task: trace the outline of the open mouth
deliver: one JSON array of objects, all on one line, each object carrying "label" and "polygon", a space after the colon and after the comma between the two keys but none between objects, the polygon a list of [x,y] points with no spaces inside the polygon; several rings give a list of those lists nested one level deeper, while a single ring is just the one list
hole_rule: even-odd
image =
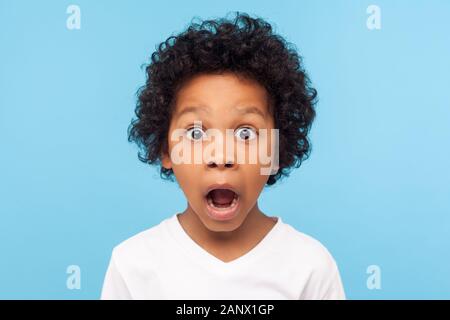
[{"label": "open mouth", "polygon": [[214,207],[219,209],[222,208],[228,208],[233,206],[237,204],[238,196],[234,191],[227,189],[214,189],[208,193],[207,196],[207,200],[208,204]]},{"label": "open mouth", "polygon": [[208,213],[210,217],[216,220],[228,220],[234,217],[237,213],[239,202],[239,195],[231,189],[227,189],[217,188],[209,191],[206,196],[207,208]]}]

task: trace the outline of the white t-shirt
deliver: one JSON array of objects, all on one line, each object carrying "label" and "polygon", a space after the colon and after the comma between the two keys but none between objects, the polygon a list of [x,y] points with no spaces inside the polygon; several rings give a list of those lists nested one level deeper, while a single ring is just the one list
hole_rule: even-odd
[{"label": "white t-shirt", "polygon": [[327,249],[315,239],[298,231],[278,217],[272,217],[278,221],[262,240],[246,254],[229,262],[225,262],[206,251],[187,234],[181,225],[176,214],[156,225],[130,238],[114,248],[105,278],[100,299],[203,299],[207,300],[238,299],[346,299],[337,265]]}]

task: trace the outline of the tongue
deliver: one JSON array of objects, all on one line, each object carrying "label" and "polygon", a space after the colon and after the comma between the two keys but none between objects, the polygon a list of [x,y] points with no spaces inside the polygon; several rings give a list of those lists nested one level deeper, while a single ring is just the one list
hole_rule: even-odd
[{"label": "tongue", "polygon": [[215,204],[224,205],[229,204],[233,201],[235,193],[233,191],[225,189],[216,189],[210,192],[210,194],[212,199]]}]

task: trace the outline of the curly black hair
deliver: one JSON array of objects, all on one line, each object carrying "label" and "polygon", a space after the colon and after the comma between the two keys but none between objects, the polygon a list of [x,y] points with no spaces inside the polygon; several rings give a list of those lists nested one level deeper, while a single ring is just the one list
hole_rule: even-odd
[{"label": "curly black hair", "polygon": [[[275,128],[279,129],[279,170],[268,178],[267,185],[272,185],[283,176],[288,176],[292,168],[297,168],[310,156],[311,145],[307,136],[316,115],[314,107],[316,103],[317,91],[311,87],[309,78],[303,68],[302,59],[293,45],[280,36],[274,33],[271,25],[261,18],[253,18],[245,13],[236,12],[234,19],[223,18],[197,22],[193,19],[187,29],[180,34],[171,36],[157,46],[156,50],[151,56],[151,62],[145,66],[147,79],[145,85],[139,88],[136,94],[138,99],[135,112],[137,118],[133,119],[128,129],[128,141],[136,143],[140,149],[138,156],[141,161],[150,164],[161,164],[161,153],[167,154],[168,150],[167,137],[176,94],[186,80],[198,74],[219,74],[229,71],[256,81],[266,89],[272,102],[271,112],[274,118]],[[173,181],[173,170],[161,166],[160,176]]]}]

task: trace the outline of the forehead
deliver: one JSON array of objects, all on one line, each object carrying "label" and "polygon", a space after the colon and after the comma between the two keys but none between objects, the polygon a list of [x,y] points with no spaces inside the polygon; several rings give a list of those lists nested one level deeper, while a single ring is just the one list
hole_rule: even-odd
[{"label": "forehead", "polygon": [[177,94],[175,108],[175,116],[180,116],[184,114],[188,111],[209,113],[229,111],[236,111],[241,114],[246,112],[263,115],[268,114],[269,104],[269,99],[266,89],[257,82],[249,79],[238,76],[232,73],[226,73],[222,74],[205,74],[197,75],[183,84]]}]

